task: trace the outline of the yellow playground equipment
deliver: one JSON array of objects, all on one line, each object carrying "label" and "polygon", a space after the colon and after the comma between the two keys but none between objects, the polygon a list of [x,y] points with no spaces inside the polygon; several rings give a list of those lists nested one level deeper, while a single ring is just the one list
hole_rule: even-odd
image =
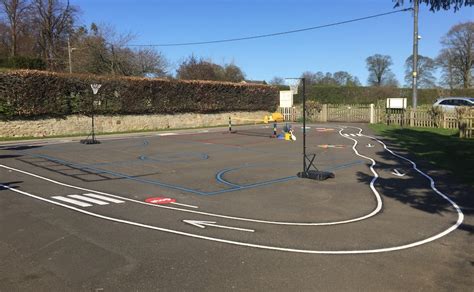
[{"label": "yellow playground equipment", "polygon": [[278,112],[275,112],[268,116],[264,116],[263,122],[267,124],[269,122],[283,122],[284,120],[284,118],[282,114]]}]

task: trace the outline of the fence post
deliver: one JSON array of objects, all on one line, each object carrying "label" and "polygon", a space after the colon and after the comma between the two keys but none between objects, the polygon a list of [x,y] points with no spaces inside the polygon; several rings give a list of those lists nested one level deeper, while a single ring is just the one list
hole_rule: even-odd
[{"label": "fence post", "polygon": [[328,120],[328,106],[327,104],[323,104],[322,107],[321,118],[321,122],[327,122]]},{"label": "fence post", "polygon": [[409,124],[412,128],[414,126],[415,122],[415,109],[411,108],[410,107],[409,118]]},{"label": "fence post", "polygon": [[375,115],[374,104],[372,104],[374,103],[370,104],[370,124],[376,123],[375,122]]}]

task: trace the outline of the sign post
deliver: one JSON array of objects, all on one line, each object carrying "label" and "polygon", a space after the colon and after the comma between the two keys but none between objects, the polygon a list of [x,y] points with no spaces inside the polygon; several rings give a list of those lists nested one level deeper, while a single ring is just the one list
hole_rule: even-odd
[{"label": "sign post", "polygon": [[87,138],[80,141],[80,143],[85,144],[100,144],[100,141],[96,140],[95,135],[95,120],[94,116],[95,108],[95,104],[100,105],[100,101],[95,101],[95,96],[97,95],[98,91],[102,85],[100,84],[90,84],[91,88],[93,92],[91,108],[91,132]]}]

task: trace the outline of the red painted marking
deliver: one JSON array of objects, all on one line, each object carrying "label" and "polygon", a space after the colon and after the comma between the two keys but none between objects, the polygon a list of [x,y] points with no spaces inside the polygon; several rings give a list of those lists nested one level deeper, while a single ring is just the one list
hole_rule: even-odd
[{"label": "red painted marking", "polygon": [[334,129],[332,128],[316,128],[316,131],[321,132],[325,132],[334,131]]},{"label": "red painted marking", "polygon": [[146,199],[145,202],[153,204],[167,204],[176,202],[176,199],[164,197],[151,197]]}]

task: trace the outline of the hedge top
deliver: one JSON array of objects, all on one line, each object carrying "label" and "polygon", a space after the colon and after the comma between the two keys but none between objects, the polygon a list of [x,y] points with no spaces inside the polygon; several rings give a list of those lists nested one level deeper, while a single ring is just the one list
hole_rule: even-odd
[{"label": "hedge top", "polygon": [[[278,88],[274,86],[210,81],[189,81],[134,77],[122,77],[59,73],[30,70],[0,72],[0,118],[26,118],[44,116],[63,116],[79,113],[89,113],[93,111],[103,114],[168,114],[188,112],[205,113],[231,111],[255,111],[262,110],[271,111],[275,110],[278,104]],[[102,86],[96,97],[92,96],[90,84],[101,82]],[[93,109],[93,99],[98,99],[102,101],[100,106]]]},{"label": "hedge top", "polygon": [[203,84],[214,84],[238,86],[263,87],[267,87],[279,88],[275,85],[264,84],[250,83],[240,83],[225,81],[201,80],[190,80],[176,79],[162,78],[148,77],[126,76],[100,75],[89,74],[81,73],[67,73],[47,71],[36,70],[22,69],[17,70],[15,69],[10,69],[0,73],[24,76],[36,74],[42,74],[48,76],[56,76],[66,78],[72,77],[91,80],[102,81],[108,81],[120,79],[120,80],[139,81],[150,81],[175,82],[180,83]]}]

